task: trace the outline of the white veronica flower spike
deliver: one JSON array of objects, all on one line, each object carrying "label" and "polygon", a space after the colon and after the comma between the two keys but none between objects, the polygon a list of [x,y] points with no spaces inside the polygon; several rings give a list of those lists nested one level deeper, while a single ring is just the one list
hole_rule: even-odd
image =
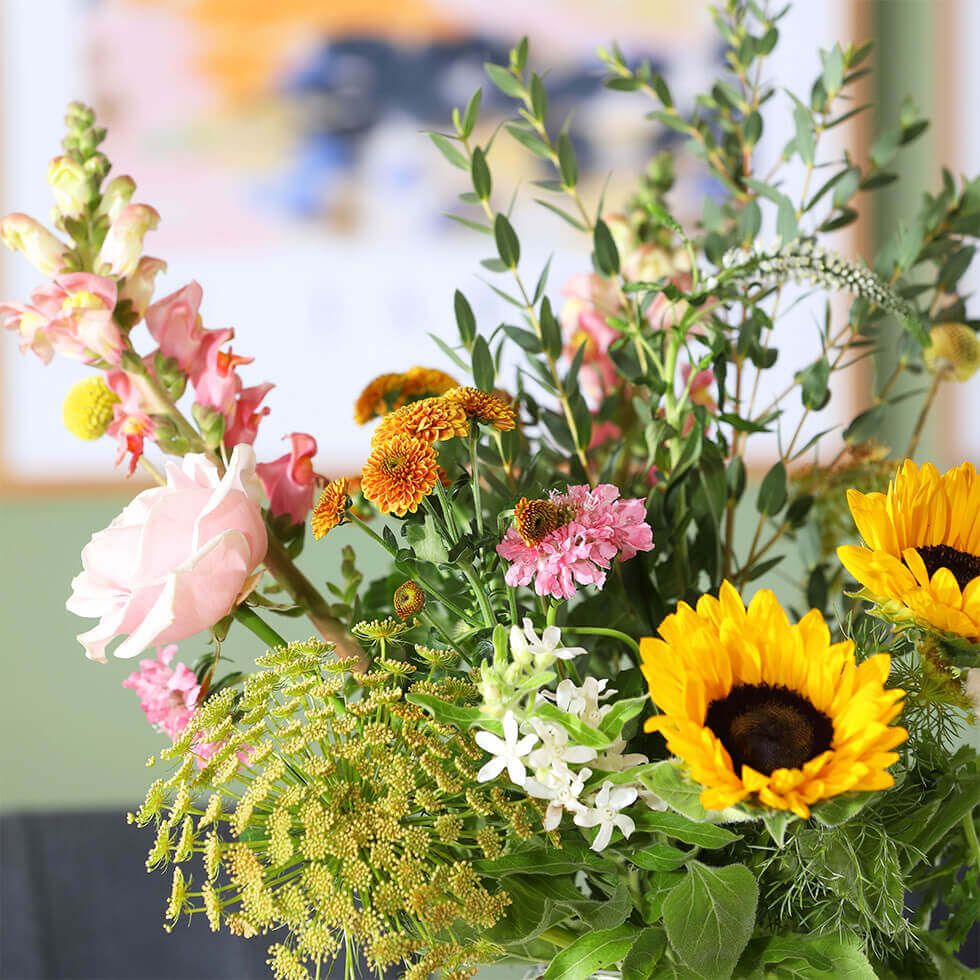
[{"label": "white veronica flower spike", "polygon": [[480,770],[477,776],[478,782],[486,782],[496,778],[506,767],[509,778],[517,785],[523,787],[527,778],[526,768],[522,760],[526,757],[538,740],[537,735],[529,734],[520,739],[517,719],[512,711],[508,711],[503,717],[502,722],[504,735],[503,739],[487,731],[478,731],[474,739],[478,745],[493,756]]},{"label": "white veronica flower spike", "polygon": [[591,846],[593,851],[602,851],[610,842],[613,830],[617,828],[622,832],[624,837],[628,839],[635,830],[635,822],[629,817],[619,812],[636,801],[638,793],[636,789],[631,787],[615,787],[611,782],[605,781],[594,799],[592,806],[574,815],[574,823],[583,828],[599,827],[599,831]]}]

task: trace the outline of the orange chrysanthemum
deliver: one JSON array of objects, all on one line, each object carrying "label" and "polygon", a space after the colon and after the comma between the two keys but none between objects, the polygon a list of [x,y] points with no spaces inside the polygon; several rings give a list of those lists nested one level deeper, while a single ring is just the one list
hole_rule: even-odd
[{"label": "orange chrysanthemum", "polygon": [[411,402],[424,398],[438,396],[459,385],[455,378],[437,369],[415,366],[404,372],[387,373],[377,376],[364,389],[356,401],[354,412],[355,421],[362,425],[377,417],[382,417]]},{"label": "orange chrysanthemum", "polygon": [[437,396],[410,403],[384,417],[379,424],[372,439],[372,445],[378,445],[398,434],[406,435],[430,443],[467,435],[469,431],[469,421],[463,407],[456,403]]},{"label": "orange chrysanthemum", "polygon": [[312,513],[311,524],[314,539],[319,540],[331,530],[346,521],[346,516],[349,505],[349,481],[345,478],[340,478],[329,483],[324,489]]},{"label": "orange chrysanthemum", "polygon": [[514,429],[516,425],[516,413],[512,404],[500,395],[486,392],[474,387],[455,387],[446,392],[444,397],[461,405],[469,418],[484,424],[491,425],[500,432]]},{"label": "orange chrysanthemum", "polygon": [[397,434],[388,440],[374,447],[362,471],[362,491],[365,497],[373,502],[381,512],[402,516],[416,510],[422,501],[434,488],[438,479],[438,465],[435,451],[429,443],[405,434]]},{"label": "orange chrysanthemum", "polygon": [[396,614],[402,621],[406,621],[421,612],[425,604],[425,594],[421,587],[413,580],[408,580],[400,585],[394,592],[393,604]]}]

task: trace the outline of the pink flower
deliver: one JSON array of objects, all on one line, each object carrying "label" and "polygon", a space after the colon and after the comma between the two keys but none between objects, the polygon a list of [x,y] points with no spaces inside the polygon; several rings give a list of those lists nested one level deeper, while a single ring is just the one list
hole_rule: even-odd
[{"label": "pink flower", "polygon": [[96,626],[78,637],[90,659],[105,661],[107,646],[116,638],[129,634],[114,651],[119,658],[133,657],[151,645],[178,641],[212,626],[229,613],[257,582],[256,570],[265,557],[268,541],[260,507],[261,488],[255,475],[255,456],[250,446],[236,446],[224,477],[204,455],[192,454],[166,465],[167,485],[141,492],[105,530],[96,533],[82,552],[83,571],[73,581],[67,608],[77,615],[101,620]]},{"label": "pink flower", "polygon": [[125,281],[119,293],[119,301],[128,300],[134,313],[138,318],[142,318],[146,315],[155,286],[156,277],[167,268],[166,261],[153,257],[145,256],[140,259],[136,269]]},{"label": "pink flower", "polygon": [[33,350],[44,363],[49,363],[56,353],[89,363],[101,359],[113,365],[119,364],[124,340],[112,316],[118,296],[114,280],[85,273],[72,273],[56,277],[53,282],[38,288],[32,293],[30,305],[0,304],[0,320],[5,328],[19,331],[21,350]]},{"label": "pink flower", "polygon": [[617,556],[626,561],[641,551],[650,551],[653,546],[652,530],[645,520],[645,501],[641,499],[619,499],[619,489],[609,484],[602,484],[593,489],[585,485],[570,487],[564,495],[552,492],[550,499],[568,519],[533,546],[526,543],[514,527],[510,528],[496,550],[501,557],[512,563],[505,573],[506,584],[513,586],[533,584],[537,594],[562,599],[572,599],[579,585],[604,586],[607,570]]},{"label": "pink flower", "polygon": [[241,444],[254,444],[261,420],[270,413],[270,408],[266,406],[259,408],[260,403],[274,386],[271,382],[239,389],[232,417],[226,428],[224,442],[226,446]]},{"label": "pink flower", "polygon": [[195,710],[201,690],[195,674],[183,663],[178,662],[175,667],[169,666],[177,650],[177,645],[157,647],[157,658],[140,660],[138,671],[131,673],[121,685],[135,691],[148,721],[154,728],[167,734],[172,740],[176,740],[183,731]]},{"label": "pink flower", "polygon": [[565,352],[568,357],[574,357],[580,347],[585,344],[582,366],[579,376],[585,396],[594,403],[600,400],[616,385],[618,375],[615,365],[608,353],[610,345],[621,334],[608,324],[608,318],[621,315],[622,311],[617,290],[614,283],[595,274],[584,274],[573,277],[562,290],[567,299],[559,316],[565,339]]},{"label": "pink flower", "polygon": [[622,435],[622,431],[620,427],[611,421],[594,421],[593,424],[589,448],[590,451],[603,445],[608,442],[619,439]]},{"label": "pink flower", "polygon": [[[684,363],[681,369],[683,384],[689,387],[689,398],[692,403],[704,407],[711,416],[717,412],[718,407],[710,392],[710,387],[716,381],[713,373],[709,368],[699,371],[691,378],[692,368],[690,364]],[[688,435],[695,424],[695,415],[692,411],[685,420],[683,431],[683,435]]]},{"label": "pink flower", "polygon": [[196,378],[192,379],[195,389],[195,403],[211,408],[221,413],[229,420],[234,417],[236,397],[243,386],[237,372],[237,368],[242,365],[250,364],[255,359],[234,354],[231,348],[224,352],[218,348],[227,338],[222,337],[223,331],[208,331],[202,347],[203,364]]},{"label": "pink flower", "polygon": [[269,509],[274,516],[288,514],[294,524],[303,524],[312,507],[316,476],[313,469],[313,459],[317,451],[317,443],[313,437],[304,433],[293,433],[286,437],[291,441],[291,451],[272,462],[259,464],[256,469],[269,500]]},{"label": "pink flower", "polygon": [[21,252],[29,262],[45,276],[54,276],[62,271],[69,252],[68,247],[52,233],[33,218],[21,213],[13,213],[0,220],[0,239],[11,250]]},{"label": "pink flower", "polygon": [[[146,311],[146,322],[151,335],[157,343],[163,356],[176,360],[182,370],[197,384],[207,369],[209,360],[216,361],[219,348],[233,337],[234,331],[230,329],[214,330],[205,330],[199,310],[203,295],[201,287],[195,280],[148,307]],[[238,363],[248,363],[243,360]]]},{"label": "pink flower", "polygon": [[160,216],[155,209],[145,204],[126,204],[112,222],[104,240],[95,267],[117,278],[125,278],[135,272],[142,254],[143,242],[146,233],[159,225]]}]

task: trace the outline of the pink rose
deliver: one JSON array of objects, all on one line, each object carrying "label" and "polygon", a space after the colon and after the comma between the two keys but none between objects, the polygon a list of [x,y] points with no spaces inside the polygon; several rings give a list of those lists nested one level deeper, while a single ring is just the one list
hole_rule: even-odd
[{"label": "pink rose", "polygon": [[108,528],[95,534],[82,552],[83,571],[73,581],[67,608],[77,615],[101,620],[96,626],[78,637],[90,659],[105,661],[107,646],[116,638],[129,634],[113,652],[120,658],[134,657],[151,645],[175,642],[211,627],[231,611],[258,581],[256,570],[266,555],[268,540],[260,509],[261,490],[255,474],[255,452],[248,446],[236,446],[226,473],[220,477],[216,466],[203,455],[192,454],[166,465],[167,484],[138,494]]},{"label": "pink rose", "polygon": [[259,464],[256,469],[269,500],[269,509],[274,516],[288,514],[294,524],[303,524],[312,506],[316,478],[312,462],[317,450],[316,439],[305,433],[293,433],[285,438],[291,440],[291,451],[272,462]]},{"label": "pink rose", "polygon": [[56,277],[53,282],[37,289],[32,293],[30,305],[0,304],[0,321],[6,328],[19,331],[22,350],[32,349],[44,363],[49,363],[55,353],[90,363],[100,358],[113,365],[119,364],[123,343],[122,336],[113,318],[117,297],[117,287],[113,280],[85,273],[72,273]]}]

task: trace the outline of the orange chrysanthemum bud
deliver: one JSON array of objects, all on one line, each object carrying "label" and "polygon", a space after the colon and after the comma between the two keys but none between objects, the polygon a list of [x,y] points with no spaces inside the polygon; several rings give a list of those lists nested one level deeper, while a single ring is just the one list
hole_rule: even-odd
[{"label": "orange chrysanthemum bud", "polygon": [[400,585],[394,592],[393,604],[396,615],[402,620],[406,621],[415,616],[423,609],[425,602],[425,595],[421,587],[414,580],[408,580]]},{"label": "orange chrysanthemum bud", "polygon": [[372,440],[372,445],[378,445],[399,434],[409,436],[430,443],[465,436],[469,433],[469,423],[466,412],[461,405],[440,397],[433,397],[413,402],[385,416],[379,424]]},{"label": "orange chrysanthemum bud", "polygon": [[311,525],[314,538],[318,540],[325,536],[328,532],[346,521],[347,510],[349,506],[349,480],[342,478],[330,482],[322,492],[311,516]]},{"label": "orange chrysanthemum bud", "polygon": [[444,398],[460,405],[464,410],[468,418],[483,424],[491,425],[500,432],[514,429],[516,425],[516,413],[514,407],[507,399],[495,393],[489,393],[473,387],[456,387],[446,392]]},{"label": "orange chrysanthemum bud", "polygon": [[362,491],[365,497],[373,502],[381,512],[402,516],[416,510],[422,501],[435,487],[438,476],[438,465],[435,451],[429,443],[405,434],[398,434],[374,447],[362,471]]},{"label": "orange chrysanthemum bud", "polygon": [[524,543],[529,547],[537,545],[550,533],[558,528],[562,522],[562,516],[559,507],[550,500],[522,498],[515,507],[515,526]]}]

